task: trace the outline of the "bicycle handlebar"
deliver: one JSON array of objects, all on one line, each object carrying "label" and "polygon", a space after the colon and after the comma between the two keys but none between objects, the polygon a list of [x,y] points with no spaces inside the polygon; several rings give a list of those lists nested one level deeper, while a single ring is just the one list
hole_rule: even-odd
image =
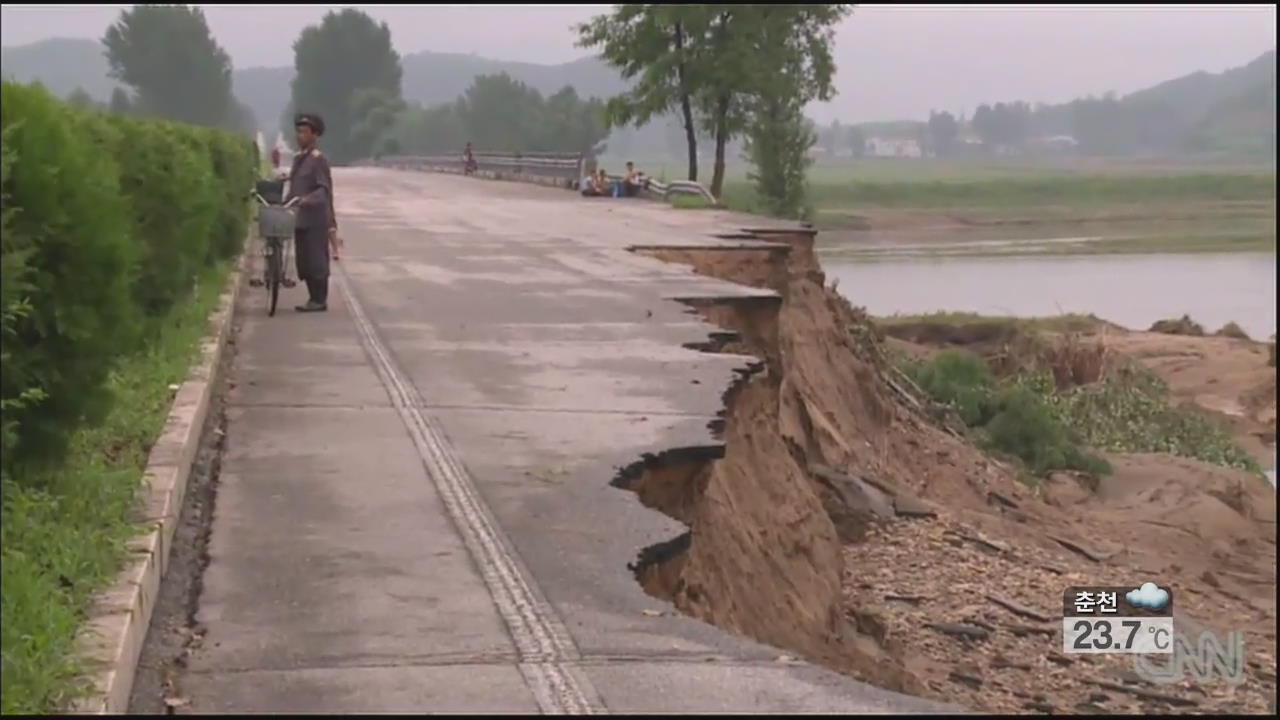
[{"label": "bicycle handlebar", "polygon": [[[250,196],[264,206],[272,206],[272,204],[268,202],[256,190],[251,192]],[[295,197],[277,207],[292,208],[298,205],[301,199],[300,197]]]}]

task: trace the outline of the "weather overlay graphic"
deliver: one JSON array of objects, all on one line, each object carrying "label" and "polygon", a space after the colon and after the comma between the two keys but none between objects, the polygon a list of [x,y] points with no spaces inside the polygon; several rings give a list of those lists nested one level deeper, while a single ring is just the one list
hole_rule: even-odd
[{"label": "weather overlay graphic", "polygon": [[1171,589],[1148,581],[1132,586],[1075,586],[1067,588],[1063,595],[1063,653],[1169,654],[1173,652],[1173,595]]}]

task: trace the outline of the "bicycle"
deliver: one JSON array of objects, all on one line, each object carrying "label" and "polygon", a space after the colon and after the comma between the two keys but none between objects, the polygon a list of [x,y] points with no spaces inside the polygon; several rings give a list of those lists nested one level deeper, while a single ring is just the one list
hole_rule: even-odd
[{"label": "bicycle", "polygon": [[263,253],[266,262],[262,282],[269,295],[268,316],[274,316],[277,307],[280,286],[292,287],[294,283],[289,282],[286,271],[288,258],[289,241],[293,238],[296,218],[294,209],[300,199],[296,198],[284,203],[271,202],[263,193],[277,199],[283,195],[283,183],[279,181],[260,181],[257,188],[250,194],[261,204],[258,215],[258,233],[265,245]]}]

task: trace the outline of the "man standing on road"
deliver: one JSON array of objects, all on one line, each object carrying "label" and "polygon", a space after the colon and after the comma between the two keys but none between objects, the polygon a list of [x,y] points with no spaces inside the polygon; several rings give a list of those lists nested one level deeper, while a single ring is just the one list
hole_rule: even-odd
[{"label": "man standing on road", "polygon": [[331,236],[337,237],[336,217],[333,210],[333,187],[330,167],[327,159],[317,147],[317,139],[324,134],[324,122],[318,114],[303,113],[296,116],[295,125],[298,153],[294,157],[290,177],[290,187],[287,199],[299,198],[295,235],[296,264],[299,278],[305,281],[309,292],[309,302],[294,309],[300,312],[323,312],[327,310],[327,300],[330,263],[329,245]]}]

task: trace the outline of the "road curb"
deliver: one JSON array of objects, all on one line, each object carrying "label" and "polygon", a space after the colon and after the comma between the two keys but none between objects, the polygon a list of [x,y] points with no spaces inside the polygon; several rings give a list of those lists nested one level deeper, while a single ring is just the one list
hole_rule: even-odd
[{"label": "road curb", "polygon": [[216,309],[209,318],[210,329],[201,342],[201,357],[177,391],[165,424],[150,453],[137,498],[149,530],[127,543],[129,555],[113,584],[95,595],[87,617],[76,637],[76,652],[87,668],[91,689],[88,695],[73,701],[71,711],[76,714],[126,714],[135,675],[163,576],[167,572],[172,541],[178,524],[191,470],[195,459],[221,365],[221,360],[230,335],[235,305],[240,292],[248,250],[236,262]]}]

